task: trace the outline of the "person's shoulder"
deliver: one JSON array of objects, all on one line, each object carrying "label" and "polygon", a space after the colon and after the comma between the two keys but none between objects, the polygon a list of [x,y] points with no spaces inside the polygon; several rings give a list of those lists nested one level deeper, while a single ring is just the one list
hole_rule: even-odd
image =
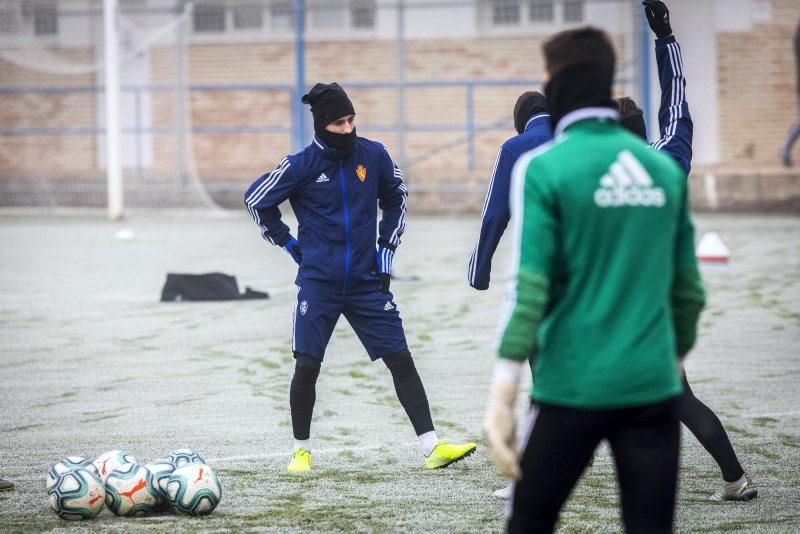
[{"label": "person's shoulder", "polygon": [[380,141],[358,136],[357,139],[357,145],[358,149],[364,150],[368,152],[388,152],[388,149],[385,144]]}]

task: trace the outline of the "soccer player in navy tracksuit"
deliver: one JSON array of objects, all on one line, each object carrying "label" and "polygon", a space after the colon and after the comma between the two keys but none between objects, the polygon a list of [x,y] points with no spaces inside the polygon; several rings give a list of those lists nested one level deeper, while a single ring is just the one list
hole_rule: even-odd
[{"label": "soccer player in navy tracksuit", "polygon": [[[655,48],[662,96],[658,114],[661,138],[652,144],[653,148],[669,153],[688,174],[691,169],[693,125],[685,95],[685,82],[681,52],[670,25],[668,9],[663,2],[656,0],[644,0],[643,4],[650,27],[656,35]],[[487,289],[489,285],[492,256],[510,218],[509,205],[509,190],[513,166],[518,156],[524,152],[523,143],[528,142],[530,151],[548,140],[534,134],[530,127],[526,131],[506,142],[503,146],[495,166],[484,207],[480,235],[471,255],[468,270],[468,280],[471,286],[480,290]],[[755,498],[759,492],[749,480],[740,464],[726,432],[714,412],[694,396],[684,373],[683,379],[684,391],[678,405],[679,418],[713,457],[721,469],[724,481],[720,489],[711,496],[712,500],[746,501]],[[618,102],[620,114],[620,124],[647,140],[643,113],[630,98],[620,98]],[[509,487],[493,493],[500,498],[509,498]]]},{"label": "soccer player in navy tracksuit", "polygon": [[[264,174],[250,186],[245,196],[245,204],[267,241],[285,249],[299,266],[296,282],[298,290],[294,313],[292,348],[295,359],[295,370],[290,389],[290,403],[295,449],[287,470],[296,473],[311,470],[310,426],[315,398],[315,385],[330,337],[340,315],[344,315],[373,361],[382,359],[391,372],[398,397],[417,433],[428,469],[443,467],[472,453],[476,447],[475,443],[453,444],[437,438],[424,388],[408,348],[399,312],[389,289],[393,256],[405,228],[407,192],[401,171],[382,144],[356,136],[354,107],[344,90],[337,83],[316,85],[301,100],[311,106],[315,132],[313,142],[301,152],[285,157],[274,171]],[[298,221],[298,238],[293,238],[277,207],[288,198]],[[376,217],[379,205],[383,214],[379,225]]]}]

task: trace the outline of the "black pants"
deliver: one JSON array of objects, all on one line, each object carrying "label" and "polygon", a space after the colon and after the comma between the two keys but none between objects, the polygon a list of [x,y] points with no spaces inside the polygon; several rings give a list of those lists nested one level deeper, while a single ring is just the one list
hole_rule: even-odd
[{"label": "black pants", "polygon": [[694,395],[684,374],[683,378],[684,392],[678,400],[677,412],[679,419],[692,433],[695,437],[712,456],[719,466],[724,480],[728,482],[739,480],[744,473],[743,469],[730,442],[728,436],[716,414]]},{"label": "black pants", "polygon": [[627,532],[672,532],[680,446],[680,427],[676,414],[676,399],[652,405],[614,410],[582,410],[539,403],[533,403],[526,430],[528,437],[521,461],[522,479],[515,484],[508,530],[513,533],[552,532],[561,508],[586,467],[599,443],[605,439],[609,442],[617,470],[623,521]]}]

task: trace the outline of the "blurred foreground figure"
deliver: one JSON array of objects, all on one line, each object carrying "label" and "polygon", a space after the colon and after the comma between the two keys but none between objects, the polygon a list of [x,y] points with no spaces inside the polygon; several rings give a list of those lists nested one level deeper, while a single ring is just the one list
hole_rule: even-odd
[{"label": "blurred foreground figure", "polygon": [[[694,253],[694,231],[688,208],[685,174],[672,158],[658,152],[621,125],[610,94],[616,58],[607,36],[599,30],[585,28],[559,33],[543,45],[547,77],[546,93],[555,140],[521,157],[515,165],[510,197],[515,238],[512,278],[500,327],[497,361],[484,425],[490,456],[501,473],[515,480],[508,529],[512,532],[552,532],[562,506],[601,441],[608,439],[617,469],[623,522],[627,531],[668,532],[672,530],[680,441],[676,402],[681,392],[680,362],[695,342],[698,317],[704,304],[704,292]],[[522,370],[533,353],[533,404],[524,427],[524,451],[520,459],[515,447],[513,407]]]},{"label": "blurred foreground figure", "polygon": [[[405,229],[407,191],[401,171],[383,145],[356,135],[354,106],[339,84],[317,83],[301,101],[311,106],[315,132],[313,142],[300,153],[286,156],[274,171],[264,174],[250,186],[245,196],[245,204],[267,241],[284,249],[298,265],[297,288],[292,334],[295,369],[290,388],[290,405],[295,448],[286,471],[299,473],[311,471],[310,427],[316,395],[316,384],[327,345],[339,317],[343,314],[362,343],[372,361],[382,359],[392,375],[397,395],[418,436],[426,467],[433,469],[444,467],[474,453],[475,443],[455,444],[439,439],[435,431],[425,390],[408,348],[399,312],[389,289],[393,256]],[[288,198],[298,221],[298,238],[293,238],[277,207]],[[382,218],[377,225],[377,207],[382,209]]]}]

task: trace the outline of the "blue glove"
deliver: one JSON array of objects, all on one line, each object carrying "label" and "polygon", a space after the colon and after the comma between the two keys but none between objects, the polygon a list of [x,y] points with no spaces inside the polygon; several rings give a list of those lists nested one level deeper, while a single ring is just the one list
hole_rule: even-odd
[{"label": "blue glove", "polygon": [[389,293],[393,255],[395,251],[384,247],[379,247],[376,256],[376,261],[377,267],[376,272],[378,279],[379,288],[384,294]]},{"label": "blue glove", "polygon": [[302,253],[301,253],[298,241],[293,237],[290,238],[283,247],[284,249],[292,258],[299,266],[302,259]]}]

